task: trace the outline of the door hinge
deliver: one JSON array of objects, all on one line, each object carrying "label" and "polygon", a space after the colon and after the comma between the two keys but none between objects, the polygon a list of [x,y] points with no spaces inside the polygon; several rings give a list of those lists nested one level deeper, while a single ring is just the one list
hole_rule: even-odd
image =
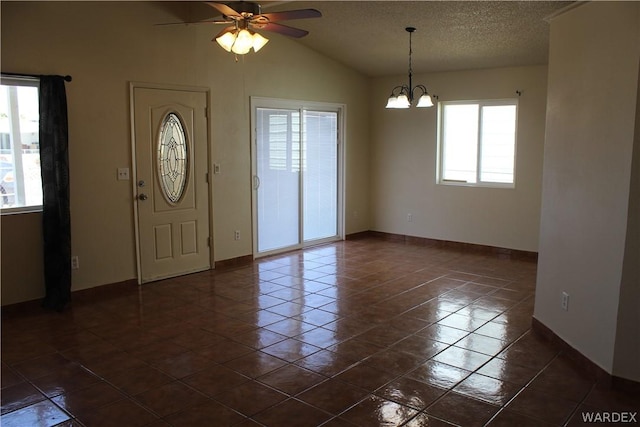
[{"label": "door hinge", "polygon": [[206,183],[209,183],[209,174],[207,171],[205,174],[205,179]]},{"label": "door hinge", "polygon": [[212,239],[213,238],[209,237],[207,239],[207,246],[210,247],[211,247],[211,243]]}]

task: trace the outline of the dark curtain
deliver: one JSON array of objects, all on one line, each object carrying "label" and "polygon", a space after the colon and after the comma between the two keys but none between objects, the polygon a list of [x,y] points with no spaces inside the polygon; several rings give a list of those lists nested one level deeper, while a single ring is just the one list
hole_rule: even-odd
[{"label": "dark curtain", "polygon": [[65,78],[61,76],[40,76],[39,101],[40,120],[39,135],[42,182],[43,192],[43,229],[44,251],[44,270],[46,294],[43,303],[43,307],[61,312],[70,300],[71,288],[71,237],[70,214],[67,106],[65,87]]}]

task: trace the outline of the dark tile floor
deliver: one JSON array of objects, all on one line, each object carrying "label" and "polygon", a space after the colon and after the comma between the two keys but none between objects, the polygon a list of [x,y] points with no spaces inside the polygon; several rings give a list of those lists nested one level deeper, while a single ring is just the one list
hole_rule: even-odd
[{"label": "dark tile floor", "polygon": [[75,295],[72,307],[62,314],[31,310],[2,317],[2,426],[253,426],[447,426],[542,426],[583,424],[583,414],[639,411],[639,396],[607,390],[576,369],[562,352],[539,339],[530,329],[534,300],[536,263],[371,239],[335,243],[259,260],[246,267],[200,273],[137,287],[108,287]]}]

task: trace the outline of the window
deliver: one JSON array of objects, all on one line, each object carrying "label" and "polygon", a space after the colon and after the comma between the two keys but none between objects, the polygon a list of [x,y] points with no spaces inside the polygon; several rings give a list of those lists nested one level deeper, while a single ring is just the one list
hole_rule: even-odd
[{"label": "window", "polygon": [[12,213],[40,209],[42,204],[42,191],[40,165],[39,140],[39,122],[38,79],[8,78],[3,76],[0,89],[0,203],[3,213]]},{"label": "window", "polygon": [[169,202],[174,204],[178,203],[184,193],[187,184],[188,156],[187,136],[181,121],[175,112],[170,112],[164,117],[159,134],[159,138],[157,150],[158,160],[158,175],[162,191],[165,197]]},{"label": "window", "polygon": [[438,182],[442,184],[450,184],[480,186],[515,187],[515,156],[516,142],[517,100],[500,100],[498,101],[469,101],[441,102],[439,113],[439,155]]}]

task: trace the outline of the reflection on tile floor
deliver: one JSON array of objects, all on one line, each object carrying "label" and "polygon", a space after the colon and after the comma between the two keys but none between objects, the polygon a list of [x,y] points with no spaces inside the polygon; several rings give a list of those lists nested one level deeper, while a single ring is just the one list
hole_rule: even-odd
[{"label": "reflection on tile floor", "polygon": [[367,238],[320,246],[256,261],[248,266],[200,273],[137,287],[109,287],[75,295],[72,307],[62,314],[37,311],[2,316],[2,426],[251,426],[386,426],[579,425],[585,412],[640,411],[639,396],[607,390],[574,367],[563,353],[531,333],[536,263]]}]

